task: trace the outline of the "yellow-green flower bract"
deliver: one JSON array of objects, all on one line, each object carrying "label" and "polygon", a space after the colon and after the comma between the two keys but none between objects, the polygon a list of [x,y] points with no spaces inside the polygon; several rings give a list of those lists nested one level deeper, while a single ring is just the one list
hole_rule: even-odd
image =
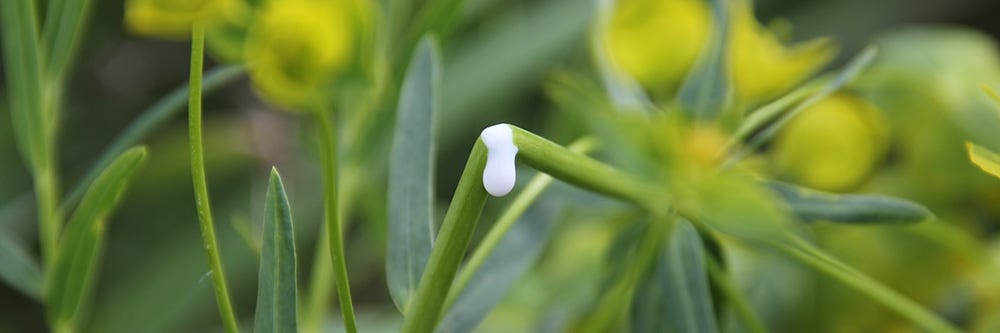
[{"label": "yellow-green flower bract", "polygon": [[675,90],[697,58],[709,37],[712,23],[709,9],[699,0],[620,0],[617,4],[606,28],[606,43],[611,60],[623,71],[630,75],[654,94],[659,94]]},{"label": "yellow-green flower bract", "polygon": [[126,4],[125,17],[125,24],[128,30],[138,35],[177,40],[185,40],[190,38],[193,21],[205,19],[214,14],[222,2],[235,0],[128,0]]},{"label": "yellow-green flower bract", "polygon": [[859,97],[846,93],[836,93],[821,100],[804,110],[791,121],[777,137],[771,155],[771,163],[778,175],[791,181],[821,190],[842,192],[853,190],[865,180],[877,167],[886,151],[888,143],[888,134],[879,112],[874,105]]},{"label": "yellow-green flower bract", "polygon": [[287,0],[269,2],[259,14],[248,33],[244,56],[250,67],[250,75],[255,89],[268,101],[285,108],[295,110],[314,107],[325,91],[339,78],[344,76],[359,61],[366,43],[364,35],[367,30],[365,26],[367,14],[358,12],[368,9],[361,2],[352,0]]},{"label": "yellow-green flower bract", "polygon": [[[607,52],[617,68],[634,78],[654,96],[670,96],[674,94],[707,45],[713,28],[713,20],[706,0],[619,0],[605,29]],[[814,73],[830,60],[834,52],[833,44],[823,38],[786,48],[773,32],[760,25],[754,18],[750,1],[738,0],[731,3],[728,62],[736,96],[746,102],[755,103],[771,98],[787,90]]]},{"label": "yellow-green flower bract", "polygon": [[766,100],[785,92],[813,74],[832,59],[835,49],[833,43],[825,38],[820,38],[785,48],[775,33],[759,24],[754,17],[751,4],[745,0],[733,1],[731,40],[730,38],[730,63],[736,94],[744,100],[754,102]]}]

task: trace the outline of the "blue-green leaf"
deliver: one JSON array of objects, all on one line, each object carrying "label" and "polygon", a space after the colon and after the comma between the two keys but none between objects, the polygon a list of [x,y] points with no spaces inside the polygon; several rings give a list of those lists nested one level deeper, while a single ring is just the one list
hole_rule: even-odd
[{"label": "blue-green leaf", "polygon": [[42,300],[42,274],[38,264],[30,255],[21,242],[11,237],[6,233],[0,232],[0,279],[13,288],[28,297],[38,301]]},{"label": "blue-green leaf", "polygon": [[729,21],[727,0],[712,0],[714,23],[712,37],[702,54],[698,62],[688,75],[679,92],[678,101],[681,108],[692,119],[703,121],[710,121],[720,116],[731,100],[731,84],[727,68]]},{"label": "blue-green leaf", "polygon": [[42,40],[48,61],[46,68],[49,78],[53,79],[62,80],[65,72],[70,65],[71,60],[75,54],[80,38],[86,30],[85,26],[91,7],[91,0],[54,0],[48,2],[45,24],[43,29]]},{"label": "blue-green leaf", "polygon": [[290,208],[283,184],[277,170],[272,168],[266,197],[262,244],[254,332],[297,332],[297,287],[296,276],[297,264],[292,217]]},{"label": "blue-green leaf", "polygon": [[433,241],[432,203],[434,176],[434,115],[438,105],[438,96],[440,77],[440,63],[436,43],[433,38],[428,37],[421,42],[415,53],[403,85],[398,107],[397,122],[390,163],[388,206],[389,211],[386,272],[390,294],[397,308],[405,313],[411,298],[417,287],[430,254]]},{"label": "blue-green leaf", "polygon": [[704,247],[697,231],[688,221],[678,220],[670,233],[653,267],[637,287],[632,303],[631,312],[631,332],[718,332],[712,298],[707,281]]},{"label": "blue-green leaf", "polygon": [[550,215],[543,218],[522,218],[506,233],[493,251],[484,262],[481,269],[477,271],[445,316],[439,323],[435,332],[442,333],[472,332],[489,313],[504,297],[517,281],[531,269],[539,257],[557,222]]},{"label": "blue-green leaf", "polygon": [[928,209],[917,203],[902,199],[880,195],[862,194],[845,194],[841,195],[823,192],[779,182],[768,182],[769,186],[800,220],[808,222],[824,221],[842,223],[861,224],[884,223],[914,223],[923,221],[934,216]]},{"label": "blue-green leaf", "polygon": [[2,42],[6,76],[6,84],[16,141],[19,150],[30,168],[34,172],[50,167],[50,154],[52,135],[51,128],[55,123],[53,114],[44,107],[42,68],[43,58],[39,50],[36,14],[33,1],[18,0],[16,1],[0,1],[0,22],[3,34]]},{"label": "blue-green leaf", "polygon": [[60,243],[53,266],[47,275],[45,295],[50,325],[54,331],[61,332],[75,328],[89,301],[95,283],[107,225],[107,219],[114,207],[123,195],[131,178],[142,164],[147,153],[145,147],[135,147],[127,151],[114,160],[95,181],[84,196],[68,223]]},{"label": "blue-green leaf", "polygon": [[[605,93],[612,104],[618,111],[643,111],[653,108],[654,104],[636,80],[616,66],[610,58],[607,42],[607,32],[603,29],[599,29],[591,39],[596,64]],[[609,24],[611,14],[614,10],[614,1],[598,1],[599,25],[604,26]]]}]

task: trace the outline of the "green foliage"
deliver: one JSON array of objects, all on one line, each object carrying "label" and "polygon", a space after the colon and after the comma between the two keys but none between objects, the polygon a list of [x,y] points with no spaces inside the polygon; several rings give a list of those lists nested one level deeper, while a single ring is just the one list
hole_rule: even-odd
[{"label": "green foliage", "polygon": [[24,295],[36,301],[42,301],[42,292],[43,276],[36,259],[32,258],[24,244],[4,233],[0,235],[0,279]]},{"label": "green foliage", "polygon": [[[186,50],[186,43],[120,42],[118,20],[88,22],[91,10],[108,11],[90,0],[5,0],[0,5],[5,83],[12,123],[0,123],[0,133],[15,140],[0,140],[0,220],[0,280],[22,296],[1,302],[0,331],[38,331],[47,319],[50,331],[237,331],[252,320],[233,309],[249,310],[256,289],[255,331],[319,332],[341,325],[346,332],[517,332],[521,331],[644,332],[923,330],[932,332],[991,331],[998,319],[995,225],[1000,187],[975,167],[1000,175],[1000,111],[977,87],[1000,83],[1000,58],[993,38],[965,28],[916,28],[884,34],[838,70],[809,79],[833,57],[834,42],[807,35],[826,24],[807,15],[792,17],[808,33],[793,36],[786,21],[758,22],[751,0],[505,1],[426,0],[334,1],[193,0],[180,4],[142,0],[126,2],[124,23],[132,33],[191,42],[190,85],[172,90],[141,113],[126,114],[177,83],[156,81],[177,72],[172,50]],[[512,198],[490,198],[482,182],[489,153],[475,134],[487,124],[510,122],[519,178],[539,173]],[[879,120],[877,135],[839,136],[843,123],[831,124],[806,140],[795,140],[796,125],[826,100],[845,94],[859,101]],[[850,162],[853,185],[835,189],[791,177],[780,161],[811,170],[839,171],[833,161],[845,151],[865,153],[875,138],[868,170]],[[874,14],[849,17],[860,29],[907,16],[865,7]],[[292,192],[273,168],[268,182],[246,180],[262,165],[280,165]],[[134,177],[145,156],[146,141],[159,152],[148,177]],[[275,115],[251,94],[306,112]],[[795,12],[827,14],[856,5],[840,2],[834,7],[797,6]],[[174,118],[188,101],[187,142]],[[205,43],[223,65],[205,73]],[[297,251],[311,248],[310,267],[299,269]],[[436,212],[447,205],[444,220],[435,234]],[[300,288],[298,271],[311,273],[307,288]],[[840,31],[848,50],[861,42]],[[23,210],[37,207],[37,228]],[[234,218],[235,223],[214,225],[218,216]],[[225,88],[225,92],[202,102],[202,95]],[[794,154],[783,154],[786,142],[796,142]],[[14,302],[38,300],[42,310]],[[24,235],[38,229],[38,242]],[[252,222],[264,220],[260,233]]]},{"label": "green foliage", "polygon": [[488,195],[482,184],[482,175],[486,162],[486,149],[481,140],[477,140],[473,148],[450,206],[442,224],[414,297],[419,301],[408,310],[401,331],[409,333],[433,331],[442,313],[445,300],[469,243]]},{"label": "green foliage", "polygon": [[708,259],[700,236],[694,226],[683,220],[675,221],[673,228],[666,237],[665,242],[653,266],[640,283],[632,300],[630,328],[632,332],[719,332],[711,291],[708,283],[706,263]]},{"label": "green foliage", "polygon": [[[113,158],[122,152],[128,147],[136,144],[171,120],[182,111],[188,100],[189,86],[183,85],[176,88],[145,110],[133,121],[107,146],[82,178],[70,191],[60,208],[66,210],[78,201],[83,194],[86,187]],[[242,66],[226,66],[212,70],[205,74],[202,84],[202,94],[209,94],[218,90],[242,77],[245,70]]]},{"label": "green foliage", "polygon": [[52,129],[55,119],[51,111],[44,107],[43,59],[39,50],[35,8],[31,1],[6,1],[0,9],[2,15],[5,68],[10,109],[17,143],[22,155],[35,173],[50,166],[50,156]]},{"label": "green foliage", "polygon": [[678,100],[681,109],[692,119],[703,121],[712,121],[726,113],[730,106],[732,95],[732,85],[728,68],[729,54],[728,50],[729,40],[730,22],[728,18],[730,14],[729,1],[719,0],[712,0],[714,21],[713,32],[708,46],[702,51],[702,55],[679,91]]},{"label": "green foliage", "polygon": [[433,196],[435,146],[434,141],[434,118],[439,102],[440,63],[436,43],[433,38],[427,37],[418,46],[402,87],[391,159],[388,202],[389,216],[386,268],[387,280],[390,293],[397,308],[404,314],[409,306],[413,293],[416,289],[430,253],[434,235],[433,228],[432,194]]},{"label": "green foliage", "polygon": [[826,221],[831,222],[859,224],[882,223],[896,223],[909,224],[924,221],[933,216],[929,210],[914,202],[881,195],[837,195],[804,188],[780,182],[771,182],[767,185],[775,192],[801,221],[808,222]]},{"label": "green foliage", "polygon": [[122,198],[131,178],[139,168],[146,156],[146,148],[138,147],[129,150],[122,154],[106,168],[90,187],[67,224],[67,229],[61,237],[58,254],[50,271],[47,275],[45,297],[48,310],[48,319],[53,330],[57,332],[71,332],[78,331],[81,318],[91,300],[107,229],[107,220],[113,208]]},{"label": "green foliage", "polygon": [[297,332],[297,263],[294,232],[291,211],[282,181],[277,169],[273,168],[268,183],[265,207],[265,220],[263,224],[263,236],[254,327],[254,332]]}]

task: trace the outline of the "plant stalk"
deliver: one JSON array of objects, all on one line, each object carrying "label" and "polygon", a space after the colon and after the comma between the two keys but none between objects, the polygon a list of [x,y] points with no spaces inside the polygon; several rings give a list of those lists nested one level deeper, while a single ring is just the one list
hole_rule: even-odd
[{"label": "plant stalk", "polygon": [[439,232],[414,297],[411,307],[405,317],[401,332],[406,333],[428,333],[433,331],[441,317],[442,309],[462,259],[469,244],[488,195],[482,183],[482,176],[486,162],[486,149],[481,140],[477,140],[473,148]]},{"label": "plant stalk", "polygon": [[189,139],[193,182],[201,232],[210,269],[217,303],[224,326],[227,332],[233,333],[238,331],[237,321],[230,300],[216,238],[209,200],[204,159],[202,131],[202,104],[201,97],[204,44],[205,31],[202,22],[194,22],[192,29],[192,40],[189,97]]},{"label": "plant stalk", "polygon": [[333,268],[334,278],[346,332],[351,333],[357,333],[355,316],[351,297],[345,257],[342,223],[338,202],[338,154],[337,139],[330,110],[323,108],[314,111],[317,124],[324,193],[324,217]]},{"label": "plant stalk", "polygon": [[920,305],[847,265],[838,260],[800,238],[794,237],[791,244],[779,243],[775,244],[778,249],[790,255],[801,262],[827,274],[832,277],[868,295],[899,314],[909,319],[930,332],[943,333],[958,333],[962,331],[932,313]]},{"label": "plant stalk", "polygon": [[[476,248],[472,255],[459,273],[454,285],[450,291],[444,307],[446,311],[450,309],[462,292],[506,234],[510,229],[524,213],[531,204],[535,202],[544,190],[555,180],[548,174],[540,173],[532,179],[499,218]],[[579,153],[584,154],[594,149],[597,144],[596,140],[592,138],[583,138],[570,145],[567,149]]]},{"label": "plant stalk", "polygon": [[518,149],[517,159],[539,171],[546,173],[556,178],[579,187],[634,203],[658,215],[668,212],[669,206],[666,194],[661,190],[633,176],[586,156],[568,149],[516,126],[510,126],[513,132],[513,140]]}]

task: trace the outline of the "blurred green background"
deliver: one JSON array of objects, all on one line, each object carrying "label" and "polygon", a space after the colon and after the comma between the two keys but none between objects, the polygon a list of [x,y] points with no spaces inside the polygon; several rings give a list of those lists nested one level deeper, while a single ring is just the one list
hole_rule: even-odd
[{"label": "blurred green background", "polygon": [[[974,66],[1000,64],[995,40],[1000,36],[1000,2],[964,0],[810,1],[758,0],[757,19],[766,24],[775,18],[787,18],[793,26],[792,41],[829,35],[841,46],[835,66],[872,42],[886,42],[879,63],[852,88],[879,108],[890,137],[886,155],[854,190],[884,192],[920,201],[957,229],[870,227],[863,228],[816,226],[817,239],[833,253],[915,299],[944,305],[950,318],[973,326],[972,314],[987,308],[1000,313],[998,295],[982,297],[979,280],[993,275],[978,273],[973,256],[984,249],[995,265],[1000,261],[1000,183],[970,166],[961,145],[970,131],[949,114],[966,106],[939,82],[946,72],[976,73],[965,83],[952,83],[979,95],[978,84],[1000,84],[1000,73]],[[545,88],[553,73],[591,70],[588,34],[594,23],[595,3],[584,0],[467,0],[453,35],[444,46],[443,107],[438,129],[437,197],[443,213],[473,141],[483,127],[500,122],[515,124],[565,144],[582,132],[550,99]],[[190,178],[185,117],[181,115],[146,140],[151,152],[149,161],[113,218],[88,332],[197,332],[221,330],[201,245]],[[254,308],[257,265],[253,246],[244,239],[259,229],[267,171],[274,164],[282,170],[294,210],[299,244],[301,285],[306,285],[320,222],[320,191],[312,135],[302,117],[273,109],[254,94],[245,78],[205,98],[205,133],[208,173],[223,256],[237,312],[248,319]],[[70,83],[59,143],[59,169],[66,185],[78,180],[105,146],[144,108],[188,80],[189,43],[142,38],[129,34],[123,26],[123,1],[97,1]],[[485,332],[528,331],[526,327],[559,327],[560,313],[587,298],[572,292],[596,278],[601,251],[573,249],[584,244],[597,248],[608,242],[602,207],[614,207],[615,203],[560,185],[530,212],[526,219],[574,221],[561,226],[538,266],[515,287],[479,329]],[[772,302],[761,315],[779,331],[798,331],[807,327],[833,332],[907,331],[899,321],[863,296],[767,253],[746,254],[759,264],[740,272],[742,282],[780,274],[770,282],[750,285],[751,301]],[[400,321],[384,283],[385,217],[384,167],[343,176],[361,185],[349,209],[346,251],[362,332],[390,330]],[[32,245],[37,239],[30,177],[14,145],[6,102],[0,107],[0,231]],[[0,332],[44,332],[43,307],[0,284]],[[365,152],[384,165],[389,137]],[[496,216],[504,201],[490,201],[480,230]],[[339,312],[331,306],[329,329],[338,330]],[[392,127],[392,117],[382,117],[383,129]]]}]

